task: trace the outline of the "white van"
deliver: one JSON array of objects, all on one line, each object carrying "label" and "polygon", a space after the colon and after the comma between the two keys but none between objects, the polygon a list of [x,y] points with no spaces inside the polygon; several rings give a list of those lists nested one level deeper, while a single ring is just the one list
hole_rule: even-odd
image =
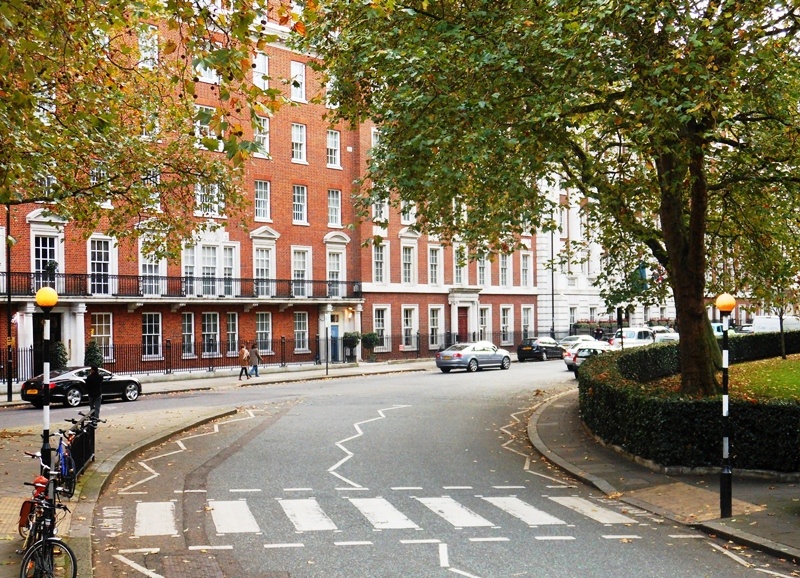
[{"label": "white van", "polygon": [[[778,316],[754,316],[752,325],[753,333],[774,332],[780,331],[780,321]],[[793,316],[788,316],[783,318],[783,327],[784,331],[789,331],[800,330],[800,318]]]}]

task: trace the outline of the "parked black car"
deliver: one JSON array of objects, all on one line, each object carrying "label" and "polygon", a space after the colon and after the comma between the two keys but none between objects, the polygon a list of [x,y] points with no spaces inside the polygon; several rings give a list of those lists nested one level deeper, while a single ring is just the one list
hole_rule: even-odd
[{"label": "parked black car", "polygon": [[[50,402],[55,403],[59,402],[68,407],[76,407],[87,399],[85,380],[90,371],[90,367],[70,367],[50,371]],[[141,384],[136,378],[117,376],[106,370],[100,368],[99,372],[103,378],[102,399],[120,398],[126,401],[135,401],[141,393]],[[43,375],[39,375],[24,382],[21,389],[21,397],[24,401],[28,401],[36,407],[42,407],[44,403],[42,388]]]},{"label": "parked black car", "polygon": [[522,362],[531,359],[545,361],[549,359],[562,359],[564,350],[555,340],[548,337],[540,337],[538,338],[533,337],[523,339],[517,347],[517,351],[518,361]]}]

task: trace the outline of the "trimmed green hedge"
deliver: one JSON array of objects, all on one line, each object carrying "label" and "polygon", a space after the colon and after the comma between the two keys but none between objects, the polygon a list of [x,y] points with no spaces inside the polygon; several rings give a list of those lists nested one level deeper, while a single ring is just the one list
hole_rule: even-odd
[{"label": "trimmed green hedge", "polygon": [[[721,398],[690,399],[654,391],[648,386],[625,377],[620,370],[624,366],[628,372],[635,366],[630,358],[667,368],[675,353],[669,350],[674,344],[621,351],[588,358],[581,367],[579,374],[579,400],[581,415],[588,428],[606,442],[620,447],[630,453],[666,466],[706,467],[721,465],[722,426]],[[759,404],[731,399],[730,412],[732,465],[736,468],[791,472],[800,471],[800,403],[780,400]],[[666,361],[657,359],[662,354],[668,357]]]}]

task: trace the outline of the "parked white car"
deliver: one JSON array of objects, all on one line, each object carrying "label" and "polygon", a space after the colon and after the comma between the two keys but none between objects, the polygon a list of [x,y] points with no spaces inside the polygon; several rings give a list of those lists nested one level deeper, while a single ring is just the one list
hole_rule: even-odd
[{"label": "parked white car", "polygon": [[642,327],[630,327],[617,330],[612,338],[609,342],[613,345],[624,348],[637,347],[647,345],[654,343],[656,333],[649,327],[640,326]]},{"label": "parked white car", "polygon": [[596,341],[592,344],[588,343],[579,344],[574,355],[572,369],[577,378],[577,376],[580,365],[589,357],[603,353],[617,348],[603,341]]}]

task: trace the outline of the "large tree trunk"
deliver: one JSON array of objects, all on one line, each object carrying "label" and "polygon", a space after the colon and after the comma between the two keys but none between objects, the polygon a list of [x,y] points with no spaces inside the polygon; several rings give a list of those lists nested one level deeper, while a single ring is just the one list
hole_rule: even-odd
[{"label": "large tree trunk", "polygon": [[[668,258],[667,267],[674,297],[680,334],[681,380],[683,393],[699,396],[715,395],[719,389],[714,370],[721,364],[720,351],[706,312],[705,293],[706,260],[705,251],[706,213],[708,206],[708,192],[704,169],[704,156],[701,144],[695,141],[698,133],[690,129],[686,143],[669,143],[676,148],[666,148],[667,151],[682,150],[687,153],[687,163],[675,153],[668,152],[657,159],[660,179],[662,233]],[[685,199],[688,195],[690,199],[687,212]]]}]

